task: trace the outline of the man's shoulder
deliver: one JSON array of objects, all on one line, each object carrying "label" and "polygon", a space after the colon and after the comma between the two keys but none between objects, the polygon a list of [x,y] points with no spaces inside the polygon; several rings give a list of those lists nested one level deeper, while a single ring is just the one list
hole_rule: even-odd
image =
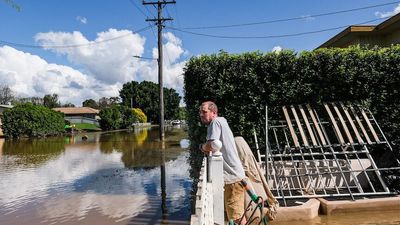
[{"label": "man's shoulder", "polygon": [[216,117],[216,119],[215,117],[213,121],[220,122],[226,122],[226,119],[223,117]]},{"label": "man's shoulder", "polygon": [[229,126],[227,120],[223,117],[217,117],[215,118],[214,118],[210,124],[212,126],[220,126],[222,127]]}]

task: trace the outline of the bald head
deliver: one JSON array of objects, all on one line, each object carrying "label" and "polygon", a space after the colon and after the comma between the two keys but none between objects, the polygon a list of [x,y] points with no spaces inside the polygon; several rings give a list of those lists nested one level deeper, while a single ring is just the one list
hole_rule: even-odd
[{"label": "bald head", "polygon": [[207,107],[209,111],[216,113],[214,114],[218,114],[218,108],[216,104],[214,102],[210,101],[205,101],[207,102],[203,102],[202,105],[203,106]]},{"label": "bald head", "polygon": [[202,122],[202,123],[208,125],[216,116],[217,118],[218,109],[215,103],[211,101],[206,101],[201,104],[199,112],[200,114],[200,118]]}]

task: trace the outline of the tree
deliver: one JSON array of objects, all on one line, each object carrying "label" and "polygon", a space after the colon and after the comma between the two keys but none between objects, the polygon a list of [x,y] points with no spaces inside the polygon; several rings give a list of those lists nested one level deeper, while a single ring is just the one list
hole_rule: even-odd
[{"label": "tree", "polygon": [[61,106],[63,107],[74,107],[76,106],[72,103],[67,103],[63,105]]},{"label": "tree", "polygon": [[0,85],[0,104],[7,104],[11,103],[14,99],[15,98],[12,90],[6,85]]},{"label": "tree", "polygon": [[[142,109],[147,116],[149,121],[156,123],[159,121],[159,86],[155,83],[148,81],[144,81],[140,83],[134,81],[124,84],[122,89],[120,91],[120,97],[122,101],[122,105],[134,108],[138,108]],[[175,119],[179,108],[180,97],[177,92],[173,89],[164,88],[164,106],[165,119]]]},{"label": "tree", "polygon": [[132,108],[138,107],[139,101],[140,101],[139,96],[140,95],[134,94],[139,92],[139,83],[135,81],[131,81],[133,82],[123,84],[123,88],[120,91],[120,96],[122,100],[122,104],[128,106]]},{"label": "tree", "polygon": [[33,104],[34,105],[43,105],[44,100],[43,99],[42,97],[27,97],[25,98],[14,98],[14,100],[12,102],[13,105],[27,103],[29,102]]},{"label": "tree", "polygon": [[60,103],[58,99],[58,94],[51,94],[53,95],[48,94],[44,96],[43,101],[43,105],[48,108],[53,108],[60,107],[61,104]]},{"label": "tree", "polygon": [[178,113],[178,117],[176,117],[180,120],[187,120],[187,116],[186,107],[179,107]]},{"label": "tree", "polygon": [[105,107],[110,107],[114,105],[118,105],[119,101],[119,97],[114,97],[106,98],[108,97],[103,97],[99,99],[99,103],[98,104],[100,109],[107,108]]},{"label": "tree", "polygon": [[179,104],[181,99],[178,93],[173,89],[164,88],[164,92],[165,112],[165,119],[169,120],[177,118],[179,114]]},{"label": "tree", "polygon": [[86,99],[83,103],[82,101],[82,106],[85,107],[90,107],[95,109],[99,109],[99,105],[98,104],[95,100],[91,99]]}]

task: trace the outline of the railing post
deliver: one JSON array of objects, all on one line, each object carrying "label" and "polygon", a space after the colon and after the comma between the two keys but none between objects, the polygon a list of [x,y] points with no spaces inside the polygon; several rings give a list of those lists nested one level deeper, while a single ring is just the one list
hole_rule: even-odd
[{"label": "railing post", "polygon": [[211,165],[212,157],[212,153],[210,153],[206,158],[206,173],[207,183],[211,183],[212,182],[211,171]]},{"label": "railing post", "polygon": [[213,202],[213,206],[214,224],[224,225],[224,190],[223,167],[223,157],[221,152],[217,151],[212,154],[211,158],[209,176],[210,177],[212,182]]}]

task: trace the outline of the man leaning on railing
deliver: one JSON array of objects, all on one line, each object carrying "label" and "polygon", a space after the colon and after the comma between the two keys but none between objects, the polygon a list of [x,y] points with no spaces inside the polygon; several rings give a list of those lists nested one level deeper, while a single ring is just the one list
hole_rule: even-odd
[{"label": "man leaning on railing", "polygon": [[218,109],[216,103],[209,101],[205,101],[200,107],[200,118],[202,123],[208,126],[207,133],[207,142],[201,146],[201,150],[207,154],[213,151],[213,149],[219,149],[218,145],[222,145],[220,150],[223,155],[224,192],[224,197],[225,209],[229,220],[235,221],[235,223],[246,224],[246,220],[245,218],[240,221],[241,218],[244,213],[244,206],[243,206],[245,191],[240,181],[246,178],[241,162],[238,155],[233,134],[225,118],[218,116]]}]

